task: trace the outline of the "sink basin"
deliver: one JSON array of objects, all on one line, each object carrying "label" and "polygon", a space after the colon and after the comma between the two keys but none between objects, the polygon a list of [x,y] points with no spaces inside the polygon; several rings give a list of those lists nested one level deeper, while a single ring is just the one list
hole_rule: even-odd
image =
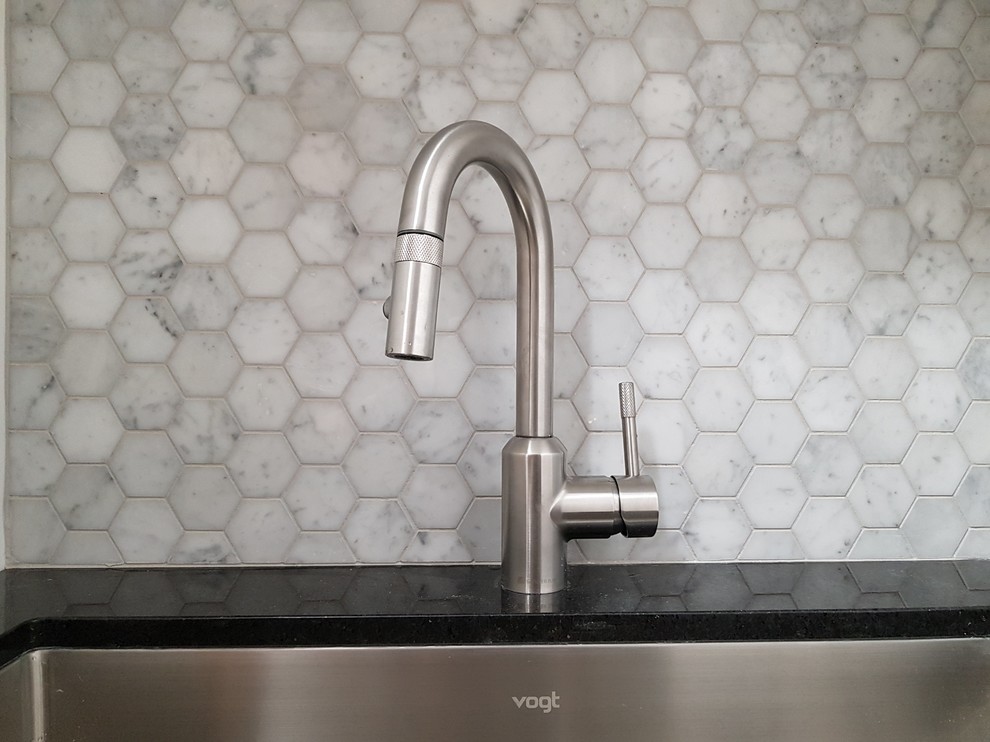
[{"label": "sink basin", "polygon": [[0,737],[4,742],[133,741],[261,742],[427,740],[528,740],[742,742],[970,741],[990,739],[990,638],[788,642],[203,649],[37,649],[0,670]]}]

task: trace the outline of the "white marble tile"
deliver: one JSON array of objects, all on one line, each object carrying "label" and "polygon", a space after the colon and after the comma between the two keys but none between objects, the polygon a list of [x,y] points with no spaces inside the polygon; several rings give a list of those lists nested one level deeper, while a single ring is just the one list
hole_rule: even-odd
[{"label": "white marble tile", "polygon": [[920,113],[920,109],[904,80],[891,80],[869,79],[852,109],[853,114],[867,140],[874,142],[904,142]]},{"label": "white marble tile", "polygon": [[[661,400],[645,399],[640,408],[639,427],[641,437],[640,448],[641,457],[648,464],[680,464],[698,434],[698,427],[684,403],[680,400]],[[604,469],[597,466],[590,450],[582,450],[586,460],[583,467],[583,474],[596,475],[600,472],[612,470],[621,450],[621,445],[614,435],[608,438],[609,448],[608,466]],[[576,457],[574,463],[576,468],[579,461]]]},{"label": "white marble tile", "polygon": [[634,314],[627,305],[613,302],[591,302],[576,325],[572,334],[582,353],[591,365],[606,366],[625,366],[635,350],[643,334]]},{"label": "white marble tile", "polygon": [[165,160],[169,158],[185,131],[185,127],[176,110],[167,96],[128,96],[119,108],[109,128],[127,160]]},{"label": "white marble tile", "polygon": [[795,79],[786,77],[759,77],[753,85],[743,104],[743,110],[757,135],[764,138],[778,140],[790,139],[797,136],[810,112],[810,105],[801,88]]},{"label": "white marble tile", "polygon": [[809,244],[809,234],[795,209],[788,207],[770,207],[757,210],[754,214],[742,235],[742,240],[758,269],[770,270],[795,268]]},{"label": "white marble tile", "polygon": [[990,376],[986,366],[990,353],[990,342],[984,338],[976,338],[971,343],[958,368],[960,378],[966,388],[973,398],[982,400],[990,399]]},{"label": "white marble tile", "polygon": [[990,208],[990,147],[981,146],[974,149],[960,175],[960,182],[968,195],[974,207],[984,209]]},{"label": "white marble tile", "polygon": [[301,464],[340,464],[357,436],[357,431],[340,400],[320,400],[308,399],[303,401],[296,407],[285,428],[285,435]]},{"label": "white marble tile", "polygon": [[748,29],[743,44],[760,73],[766,75],[792,75],[796,73],[812,45],[812,41],[796,15],[789,13],[769,13],[765,12],[758,15]]},{"label": "white marble tile", "polygon": [[779,336],[759,336],[754,339],[739,366],[757,399],[790,399],[798,389],[808,369],[808,363],[803,356],[798,344],[793,337]]},{"label": "white marble tile", "polygon": [[901,461],[917,434],[917,426],[903,403],[892,401],[876,401],[868,400],[863,405],[856,419],[850,428],[850,437],[862,454],[864,461],[870,464],[896,464]]},{"label": "white marble tile", "polygon": [[295,278],[300,266],[295,254],[286,236],[280,233],[251,232],[244,235],[231,255],[228,264],[231,275],[245,297],[262,298],[277,298],[284,295]]},{"label": "white marble tile", "polygon": [[513,429],[515,422],[514,388],[515,376],[511,367],[477,367],[467,381],[458,396],[459,402],[469,420],[476,430],[493,431],[501,431]]},{"label": "white marble tile", "polygon": [[183,469],[168,495],[169,504],[182,525],[188,531],[223,529],[240,500],[240,495],[225,468],[221,466],[196,466]]},{"label": "white marble tile", "polygon": [[65,534],[51,558],[52,564],[87,566],[113,566],[122,564],[123,560],[118,550],[110,537],[106,532],[96,531],[72,531]]},{"label": "white marble tile", "polygon": [[119,511],[108,529],[110,535],[126,563],[133,564],[160,564],[166,561],[172,548],[182,536],[182,528],[166,502],[158,499],[127,499]]},{"label": "white marble tile", "polygon": [[727,5],[716,0],[691,0],[688,5],[688,9],[705,40],[740,41],[756,15],[757,9],[752,0],[745,0]]},{"label": "white marble tile", "polygon": [[687,73],[698,96],[706,106],[737,106],[742,103],[756,79],[756,71],[745,50],[741,45],[720,44],[704,46],[695,57]]},{"label": "white marble tile", "polygon": [[[554,70],[538,70],[529,80],[518,99],[519,105],[534,132],[540,135],[573,135],[577,127],[589,106],[589,99],[576,75],[572,71]],[[607,103],[620,101],[602,99],[595,102]]]},{"label": "white marble tile", "polygon": [[764,204],[787,204],[795,201],[811,176],[812,168],[802,152],[792,144],[779,142],[764,142],[756,144],[748,154],[745,167],[746,181],[758,201]]},{"label": "white marble tile", "polygon": [[229,123],[243,100],[245,95],[228,65],[224,63],[207,63],[189,62],[184,68],[170,93],[170,97],[186,124],[191,127],[226,127]]},{"label": "white marble tile", "polygon": [[342,530],[344,536],[359,562],[376,563],[385,563],[397,561],[411,541],[414,534],[414,529],[397,501],[391,500],[363,500],[358,502]]},{"label": "white marble tile", "polygon": [[903,337],[868,337],[863,342],[852,364],[851,369],[859,387],[870,400],[897,400],[901,398],[913,379],[918,369],[918,365],[913,356],[908,342]]},{"label": "white marble tile", "polygon": [[740,437],[757,464],[790,464],[804,444],[809,431],[808,427],[796,405],[788,401],[758,401],[753,404],[739,430]]},{"label": "white marble tile", "polygon": [[[532,8],[525,20],[519,28],[518,37],[536,67],[543,69],[570,69],[576,64],[590,40],[590,33],[575,7],[540,4]],[[438,51],[431,51],[431,55],[436,55]],[[435,39],[430,35],[431,43]]]},{"label": "white marble tile", "polygon": [[865,272],[861,263],[851,243],[845,240],[813,240],[796,268],[802,284],[810,299],[817,302],[847,302],[852,296]]},{"label": "white marble tile", "polygon": [[843,498],[813,498],[809,499],[791,530],[809,559],[840,559],[846,556],[859,534],[861,526],[850,504]]},{"label": "white marble tile", "polygon": [[342,399],[358,429],[363,432],[375,432],[398,431],[413,406],[414,400],[400,369],[396,367],[384,368],[365,367],[358,370],[343,394]]},{"label": "white marble tile", "polygon": [[983,495],[990,470],[984,466],[971,467],[964,479],[954,500],[968,523],[972,527],[984,527],[990,524],[990,511],[988,511],[986,499]]},{"label": "white marble tile", "polygon": [[458,468],[476,496],[492,496],[500,493],[500,484],[498,475],[501,450],[510,438],[512,433],[494,432],[476,432],[458,463]]},{"label": "white marble tile", "polygon": [[301,529],[305,531],[328,531],[339,530],[357,499],[341,470],[337,467],[318,467],[308,466],[299,468],[291,483],[285,491],[284,498],[287,507]]},{"label": "white marble tile", "polygon": [[[684,461],[684,469],[700,497],[732,497],[736,495],[753,468],[753,459],[737,434],[711,433],[700,433],[693,443],[690,451]],[[723,462],[719,467],[712,467],[711,461]]]},{"label": "white marble tile", "polygon": [[11,497],[7,503],[7,515],[22,525],[10,534],[8,546],[10,558],[22,564],[43,564],[51,561],[65,533],[65,529],[48,500],[43,498],[27,498]]},{"label": "white marble tile", "polygon": [[51,502],[66,528],[76,530],[106,530],[126,498],[106,465],[82,465],[74,464],[66,467],[55,486],[50,496]]},{"label": "white marble tile", "polygon": [[902,78],[910,68],[921,48],[906,17],[895,15],[871,15],[865,19],[859,28],[853,47],[865,70],[871,78]]},{"label": "white marble tile", "polygon": [[309,532],[299,534],[293,542],[285,556],[285,562],[295,564],[352,564],[356,559],[343,537],[338,533]]},{"label": "white marble tile", "polygon": [[700,500],[692,511],[682,530],[687,541],[697,558],[706,561],[732,560],[737,558],[752,531],[752,527],[740,506],[732,500]]},{"label": "white marble tile", "polygon": [[126,226],[130,228],[143,229],[161,229],[167,227],[183,202],[182,188],[166,163],[138,163],[125,165],[109,193],[111,198]]},{"label": "white marble tile", "polygon": [[458,69],[421,69],[411,86],[403,97],[403,102],[420,132],[434,132],[456,121],[474,117],[470,115],[477,102],[475,96],[463,75]]},{"label": "white marble tile", "polygon": [[721,170],[740,170],[755,142],[755,135],[740,110],[732,108],[705,108],[700,115],[689,138],[691,146],[701,165],[706,169]]},{"label": "white marble tile", "polygon": [[233,4],[228,0],[219,0],[215,2],[203,2],[199,0],[187,0],[171,24],[171,30],[183,52],[190,60],[201,61],[220,61],[226,59],[233,50],[244,29]]},{"label": "white marble tile", "polygon": [[958,110],[973,83],[974,79],[962,55],[955,49],[924,49],[906,77],[907,82],[923,110],[930,111],[947,111]]},{"label": "white marble tile", "polygon": [[631,171],[643,194],[650,203],[682,203],[696,183],[701,172],[697,162],[686,141],[670,139],[648,139],[634,162]]},{"label": "white marble tile", "polygon": [[576,5],[581,14],[591,31],[597,36],[628,36],[633,30],[645,10],[646,3],[641,0],[619,0],[615,2],[602,2],[598,0],[577,0]]},{"label": "white marble tile", "polygon": [[419,401],[402,427],[402,433],[415,459],[421,464],[454,464],[460,457],[473,432],[473,428],[457,403],[451,400]]},{"label": "white marble tile", "polygon": [[71,58],[78,59],[108,58],[118,42],[125,32],[127,24],[116,3],[109,0],[66,0],[51,25]]},{"label": "white marble tile", "polygon": [[297,527],[281,501],[273,499],[245,499],[238,506],[225,528],[225,532],[241,561],[248,564],[277,564],[283,562],[289,548],[299,533]]},{"label": "white marble tile", "polygon": [[501,505],[498,498],[490,497],[481,497],[473,501],[457,530],[458,534],[474,561],[484,563],[497,563],[500,558],[500,543]]},{"label": "white marble tile", "polygon": [[183,327],[188,330],[221,330],[226,328],[241,300],[234,284],[227,271],[221,267],[212,266],[186,265],[179,273],[178,277],[168,293],[168,297]]},{"label": "white marble tile", "polygon": [[15,92],[48,92],[68,62],[68,57],[51,28],[44,26],[12,26],[10,34],[10,89]]},{"label": "white marble tile", "polygon": [[911,347],[911,352],[923,367],[954,367],[958,362],[970,340],[969,331],[957,307],[921,305],[904,334],[905,339]]},{"label": "white marble tile", "polygon": [[105,397],[117,382],[124,368],[124,363],[110,335],[105,332],[77,331],[66,335],[49,363],[64,391],[71,396],[86,396]]},{"label": "white marble tile", "polygon": [[9,150],[12,157],[46,159],[50,157],[67,129],[67,125],[57,105],[47,96],[22,94],[10,96],[10,112],[9,129],[10,133]]},{"label": "white marble tile", "polygon": [[245,367],[240,372],[227,393],[227,402],[244,430],[281,430],[284,426],[299,400],[299,396],[285,371],[281,368]]},{"label": "white marble tile", "polygon": [[125,231],[124,226],[111,203],[105,196],[96,196],[75,194],[68,197],[52,224],[51,229],[63,252],[70,261],[91,262],[101,262],[110,257]]},{"label": "white marble tile", "polygon": [[184,191],[191,195],[225,195],[239,173],[243,163],[242,157],[228,133],[222,131],[202,130],[188,130],[179,142],[169,161]]},{"label": "white marble tile", "polygon": [[167,436],[164,432],[125,432],[109,460],[110,468],[116,481],[127,497],[164,497],[182,469],[182,463]]},{"label": "white marble tile", "polygon": [[921,302],[928,304],[953,304],[957,302],[972,274],[969,264],[957,245],[950,243],[921,243],[905,269],[905,275],[915,294]]},{"label": "white marble tile", "polygon": [[955,371],[950,369],[924,369],[918,373],[904,397],[904,404],[919,430],[926,432],[932,431],[951,432],[955,429],[970,403],[970,397]]},{"label": "white marble tile", "polygon": [[419,466],[416,470],[404,489],[400,499],[415,525],[421,528],[456,528],[473,498],[472,492],[455,466]]},{"label": "white marble tile", "polygon": [[936,2],[932,0],[918,0],[910,6],[908,16],[923,45],[927,47],[958,47],[961,43],[976,15],[971,4],[960,0],[946,0],[942,2]]},{"label": "white marble tile", "polygon": [[[299,125],[294,118],[292,110],[282,100],[267,98],[249,98],[237,111],[230,123],[229,131],[241,155],[248,162],[257,162],[278,163],[284,161],[292,151],[302,135]],[[353,178],[352,171],[349,178]]]},{"label": "white marble tile", "polygon": [[756,466],[739,495],[739,502],[754,528],[781,529],[790,528],[808,497],[803,484],[793,469],[782,467]]},{"label": "white marble tile", "polygon": [[742,178],[731,174],[707,173],[702,176],[686,203],[703,236],[724,237],[740,236],[755,209],[754,199]]},{"label": "white marble tile", "polygon": [[346,3],[338,1],[324,2],[317,0],[304,0],[288,27],[289,34],[305,62],[312,64],[338,64],[344,61],[360,36],[360,30]]},{"label": "white marble tile", "polygon": [[129,365],[108,397],[125,429],[163,429],[171,423],[182,401],[182,395],[165,366],[149,365]]},{"label": "white marble tile", "polygon": [[[953,495],[970,466],[966,453],[954,436],[948,434],[922,433],[917,436],[910,450],[902,462],[902,466],[916,492],[923,496],[949,496]],[[959,501],[965,497],[965,490],[960,490]]]},{"label": "white marble tile", "polygon": [[[901,529],[907,538],[915,554],[921,559],[930,558],[935,554],[954,553],[966,532],[967,528],[966,521],[951,498],[917,498]],[[929,526],[933,522],[939,522],[939,529],[933,529]]]},{"label": "white marble tile", "polygon": [[41,364],[9,365],[8,370],[8,421],[11,429],[23,429],[46,430],[56,415],[66,395],[49,367]]},{"label": "white marble tile", "polygon": [[112,273],[105,265],[94,264],[71,263],[66,267],[52,291],[51,298],[67,327],[75,329],[106,329],[123,300],[124,296]]},{"label": "white marble tile", "polygon": [[576,73],[592,101],[596,103],[629,103],[639,87],[646,71],[632,45],[627,40],[609,39],[594,39],[585,51],[575,68]]},{"label": "white marble tile", "polygon": [[222,463],[241,433],[236,421],[226,404],[220,400],[186,399],[178,405],[167,428],[169,436],[184,462],[188,464],[211,464]]},{"label": "white marble tile", "polygon": [[300,393],[305,397],[329,398],[340,397],[356,370],[357,365],[344,340],[339,335],[319,334],[302,334],[285,362],[286,369]]},{"label": "white marble tile", "polygon": [[853,177],[865,202],[870,206],[883,207],[895,207],[904,204],[912,194],[918,181],[919,173],[906,147],[899,144],[871,144],[863,151]]},{"label": "white marble tile", "polygon": [[898,335],[902,334],[918,305],[918,301],[906,280],[901,276],[890,274],[870,273],[862,281],[850,303],[850,308],[868,335]]},{"label": "white marble tile", "polygon": [[[401,436],[395,433],[362,433],[349,451],[343,463],[343,469],[358,496],[362,498],[376,498],[397,497],[414,469],[415,464]],[[388,461],[388,466],[381,466],[383,461]]]},{"label": "white marble tile", "polygon": [[707,432],[732,432],[737,430],[754,400],[753,395],[740,371],[734,368],[707,368],[703,367],[696,375],[684,399],[700,430]]},{"label": "white marble tile", "polygon": [[169,564],[181,564],[200,565],[204,564],[223,565],[237,564],[239,560],[230,542],[223,533],[205,532],[185,532],[173,547],[168,559]]},{"label": "white marble tile", "polygon": [[795,400],[811,429],[816,432],[842,432],[847,430],[864,402],[862,394],[856,385],[853,377],[848,371],[840,369],[810,371],[799,391],[795,396]]},{"label": "white marble tile", "polygon": [[284,302],[280,300],[258,299],[247,299],[240,304],[230,321],[227,331],[243,361],[250,364],[279,364],[284,361],[301,333],[291,313]]},{"label": "white marble tile", "polygon": [[109,125],[125,97],[125,88],[113,66],[107,62],[87,61],[70,62],[51,91],[67,122],[72,126],[84,126],[105,127]]},{"label": "white marble tile", "polygon": [[843,496],[857,477],[863,462],[860,453],[845,435],[811,434],[795,461],[795,467],[811,495]]},{"label": "white marble tile", "polygon": [[18,298],[11,301],[10,307],[8,360],[12,362],[34,362],[47,361],[65,331],[65,327],[53,305],[47,298]]},{"label": "white marble tile", "polygon": [[706,303],[701,305],[695,313],[684,333],[684,337],[699,362],[705,367],[720,366],[734,366],[738,364],[754,336],[752,327],[741,307],[732,304]]},{"label": "white marble tile", "polygon": [[55,170],[48,163],[30,162],[13,162],[10,173],[10,222],[12,227],[48,227],[57,213],[66,196],[66,190]]},{"label": "white marble tile", "polygon": [[[146,28],[132,28],[125,35],[114,51],[113,60],[115,70],[129,93],[136,94],[167,94],[183,68],[185,61],[184,56],[167,30]],[[154,5],[167,7],[168,3],[149,4],[144,2],[143,5]]]},{"label": "white marble tile", "polygon": [[250,433],[241,434],[225,458],[225,463],[233,481],[242,495],[247,498],[280,497],[298,469],[298,462],[284,437],[276,433]]}]

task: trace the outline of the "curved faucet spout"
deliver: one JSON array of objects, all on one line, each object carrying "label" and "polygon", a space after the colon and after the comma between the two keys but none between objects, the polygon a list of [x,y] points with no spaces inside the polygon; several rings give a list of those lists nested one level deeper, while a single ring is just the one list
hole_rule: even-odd
[{"label": "curved faucet spout", "polygon": [[516,436],[530,438],[552,436],[553,290],[553,253],[550,221],[545,198],[533,166],[518,145],[501,130],[484,122],[468,121],[452,124],[431,137],[418,156],[407,179],[399,219],[386,352],[391,357],[416,360],[432,360],[444,235],[452,189],[460,173],[469,165],[478,165],[492,175],[507,202],[514,230],[517,251],[516,404]]}]

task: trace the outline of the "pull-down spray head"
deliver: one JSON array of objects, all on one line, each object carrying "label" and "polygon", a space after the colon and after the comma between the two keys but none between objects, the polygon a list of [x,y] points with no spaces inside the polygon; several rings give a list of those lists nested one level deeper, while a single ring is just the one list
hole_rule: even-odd
[{"label": "pull-down spray head", "polygon": [[443,240],[434,235],[422,232],[407,232],[398,234],[394,258],[393,293],[384,310],[389,318],[385,353],[390,357],[399,359],[427,361],[433,358],[435,340],[443,247]]}]

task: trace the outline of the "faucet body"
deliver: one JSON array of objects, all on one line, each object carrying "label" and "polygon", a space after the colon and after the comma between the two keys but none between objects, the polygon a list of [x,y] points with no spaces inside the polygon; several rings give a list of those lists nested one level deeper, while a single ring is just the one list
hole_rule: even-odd
[{"label": "faucet body", "polygon": [[[552,593],[565,588],[565,542],[572,538],[607,537],[618,532],[632,536],[650,536],[656,532],[658,501],[654,480],[640,474],[638,457],[627,444],[626,477],[565,477],[565,448],[552,434],[553,322],[553,253],[551,227],[545,198],[533,166],[518,145],[500,129],[482,122],[469,121],[452,124],[432,137],[417,157],[408,176],[400,212],[393,276],[393,293],[385,308],[389,318],[386,355],[406,360],[431,360],[433,355],[446,217],[455,180],[468,165],[480,165],[493,177],[507,202],[515,235],[517,264],[516,389],[516,433],[502,451],[502,588],[521,593]],[[634,406],[629,385],[623,405],[624,440],[635,442]]]}]

